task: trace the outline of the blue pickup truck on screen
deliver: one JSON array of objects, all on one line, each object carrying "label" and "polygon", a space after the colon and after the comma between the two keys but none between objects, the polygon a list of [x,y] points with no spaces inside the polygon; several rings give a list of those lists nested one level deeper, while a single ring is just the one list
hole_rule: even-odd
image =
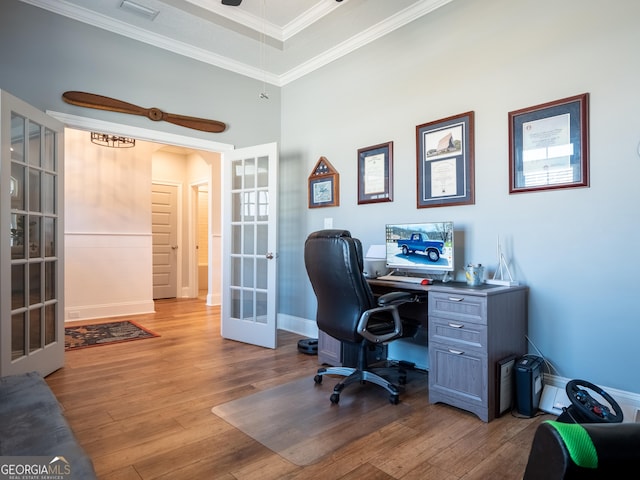
[{"label": "blue pickup truck on screen", "polygon": [[429,240],[423,233],[412,233],[408,239],[398,239],[397,242],[398,246],[402,251],[402,255],[408,255],[415,252],[424,253],[430,261],[437,262],[443,253],[444,245],[444,241],[437,241]]}]

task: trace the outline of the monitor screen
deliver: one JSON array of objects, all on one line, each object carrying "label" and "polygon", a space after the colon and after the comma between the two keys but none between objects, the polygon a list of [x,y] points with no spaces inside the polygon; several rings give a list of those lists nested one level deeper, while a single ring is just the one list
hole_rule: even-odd
[{"label": "monitor screen", "polygon": [[389,269],[437,273],[444,273],[454,271],[454,233],[453,222],[443,222],[418,223],[410,224],[386,224],[386,264]]}]

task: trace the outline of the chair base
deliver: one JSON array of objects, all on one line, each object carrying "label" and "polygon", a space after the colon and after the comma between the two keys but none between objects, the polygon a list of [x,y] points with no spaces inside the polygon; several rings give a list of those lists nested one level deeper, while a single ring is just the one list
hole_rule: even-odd
[{"label": "chair base", "polygon": [[[382,376],[368,370],[346,367],[325,367],[319,368],[314,379],[315,384],[320,384],[324,375],[337,375],[346,377],[336,385],[330,398],[330,401],[335,404],[339,403],[340,394],[345,387],[356,382],[362,383],[369,382],[384,388],[390,395],[389,399],[390,403],[395,405],[399,403],[399,387]],[[399,384],[406,384],[406,372],[400,368],[400,373]]]}]

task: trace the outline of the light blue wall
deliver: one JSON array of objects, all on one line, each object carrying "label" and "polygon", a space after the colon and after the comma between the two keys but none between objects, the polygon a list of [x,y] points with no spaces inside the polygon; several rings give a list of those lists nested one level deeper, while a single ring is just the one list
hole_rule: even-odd
[{"label": "light blue wall", "polygon": [[[383,241],[384,224],[391,221],[454,220],[461,244],[458,266],[471,261],[494,265],[496,236],[500,235],[517,279],[530,286],[529,336],[564,377],[581,378],[609,387],[640,393],[637,348],[640,338],[640,315],[635,307],[640,233],[637,220],[640,128],[638,81],[640,76],[639,33],[640,1],[618,0],[604,4],[599,0],[515,2],[508,0],[457,0],[394,33],[280,89],[270,87],[270,102],[259,101],[260,83],[60,17],[14,0],[0,2],[0,87],[40,108],[123,123],[123,115],[73,107],[59,99],[64,90],[86,90],[177,113],[209,117],[230,123],[229,131],[214,136],[214,140],[241,146],[280,141],[279,312],[313,320],[316,303],[304,270],[302,248],[307,234],[323,227],[325,218],[332,218],[335,226],[349,229],[367,245]],[[591,94],[591,188],[508,195],[507,112],[585,92]],[[416,210],[415,126],[471,110],[476,111],[475,205]],[[394,141],[394,203],[357,206],[356,149],[388,141]],[[320,156],[326,156],[340,173],[341,207],[309,210],[307,206],[307,177]],[[125,117],[128,124],[151,129],[149,120],[140,117]],[[180,128],[159,122],[153,128],[184,135]]]},{"label": "light blue wall", "polygon": [[[605,4],[597,0],[514,2],[510,0],[456,0],[441,9],[283,89],[281,181],[283,213],[281,225],[281,311],[314,319],[316,300],[305,278],[302,246],[307,233],[323,228],[325,218],[332,218],[335,228],[347,228],[366,245],[384,243],[384,223],[453,219],[463,251],[456,260],[459,270],[468,261],[496,267],[496,236],[501,238],[516,278],[530,287],[529,336],[563,377],[587,379],[597,384],[640,393],[638,349],[640,342],[640,313],[637,308],[640,232],[638,224],[638,198],[640,123],[639,77],[640,1],[619,0]],[[512,195],[508,194],[508,115],[511,111],[583,93],[590,93],[591,187]],[[416,209],[416,174],[415,125],[475,110],[475,205],[422,209]],[[383,204],[357,205],[357,148],[394,141],[394,202]],[[326,156],[340,174],[340,207],[305,210],[307,177],[320,156]]]}]

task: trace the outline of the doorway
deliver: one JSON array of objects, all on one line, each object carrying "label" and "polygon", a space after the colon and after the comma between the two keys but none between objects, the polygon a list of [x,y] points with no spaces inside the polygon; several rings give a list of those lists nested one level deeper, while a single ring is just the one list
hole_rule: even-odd
[{"label": "doorway", "polygon": [[[118,184],[122,192],[134,174],[140,183],[147,177],[147,198],[140,187],[135,188],[137,199],[134,207],[141,208],[146,204],[149,213],[134,214],[142,223],[130,221],[122,232],[118,214],[112,214],[102,230],[95,232],[78,231],[76,237],[89,239],[80,246],[67,242],[69,246],[81,253],[91,249],[91,261],[99,260],[101,269],[107,269],[107,275],[95,275],[90,277],[91,282],[83,281],[80,274],[74,284],[70,284],[75,290],[66,303],[65,317],[71,319],[100,318],[107,316],[146,313],[153,311],[151,257],[151,201],[150,166],[145,158],[150,149],[144,150],[143,143],[150,141],[160,145],[170,145],[186,150],[191,154],[205,156],[208,167],[220,165],[220,152],[231,149],[224,144],[118,125],[109,125],[98,121],[94,127],[93,120],[77,119],[64,114],[62,119],[68,128],[81,131],[84,146],[84,136],[89,129],[115,133],[124,132],[140,141],[140,150],[136,149],[143,156],[136,161],[110,162],[107,167],[114,169],[110,178],[122,179],[122,182],[110,182],[112,186]],[[183,276],[178,275],[175,297],[196,297],[197,293],[189,282],[189,250],[195,249],[195,243],[190,235],[191,228],[188,200],[179,193],[179,208],[182,213],[182,220],[178,219],[179,236],[177,244],[182,251],[178,258],[178,271],[184,272]],[[192,182],[200,183],[208,178],[209,170],[195,173],[185,170],[185,177],[172,177],[163,174],[162,178],[175,180],[175,184],[188,186]],[[99,182],[101,177],[99,169],[84,170],[83,181]],[[95,242],[87,242],[98,235],[102,251],[95,255],[93,251],[99,244]],[[119,212],[133,211],[131,202],[119,206]],[[94,288],[94,283],[102,278],[109,288]],[[121,276],[123,272],[132,272],[126,276],[126,282],[113,281]],[[97,166],[104,169],[107,162],[99,160]],[[86,271],[85,256],[79,264]],[[68,275],[73,275],[76,270],[67,268]],[[119,253],[126,255],[126,259],[120,260]],[[57,114],[49,112],[55,119]],[[147,267],[140,267],[145,262]],[[134,288],[127,287],[133,283]]]},{"label": "doorway", "polygon": [[209,292],[209,259],[210,255],[209,246],[209,190],[207,184],[200,184],[194,186],[196,213],[195,211],[196,225],[196,258],[197,284],[198,298],[206,299]]}]

